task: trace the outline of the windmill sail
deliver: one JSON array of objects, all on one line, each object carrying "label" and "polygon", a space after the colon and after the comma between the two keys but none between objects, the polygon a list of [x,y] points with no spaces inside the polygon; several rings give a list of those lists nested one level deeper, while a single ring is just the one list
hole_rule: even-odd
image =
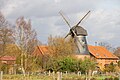
[{"label": "windmill sail", "polygon": [[78,26],[81,22],[90,12],[89,10],[86,15],[77,23],[78,24],[72,27],[70,25],[66,19],[61,12],[59,12],[60,14],[63,18],[67,24],[70,28],[70,30],[66,37],[65,38],[69,35],[71,35],[74,40],[76,45],[78,48],[78,52],[81,54],[86,54],[84,55],[89,54],[87,44],[86,38],[87,34],[87,31],[83,28],[80,26]]}]

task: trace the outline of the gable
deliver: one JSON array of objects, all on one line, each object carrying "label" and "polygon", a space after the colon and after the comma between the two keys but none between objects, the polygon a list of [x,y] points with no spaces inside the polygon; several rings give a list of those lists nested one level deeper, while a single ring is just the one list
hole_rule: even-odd
[{"label": "gable", "polygon": [[48,54],[48,47],[46,46],[37,46],[32,54],[32,55],[37,56],[44,55]]}]

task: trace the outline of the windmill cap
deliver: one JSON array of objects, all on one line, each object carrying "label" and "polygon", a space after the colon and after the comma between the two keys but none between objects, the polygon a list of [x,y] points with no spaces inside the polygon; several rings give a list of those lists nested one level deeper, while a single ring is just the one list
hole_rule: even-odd
[{"label": "windmill cap", "polygon": [[88,35],[87,32],[83,27],[79,26],[75,26],[70,29],[74,30],[77,36],[81,35],[86,36]]}]

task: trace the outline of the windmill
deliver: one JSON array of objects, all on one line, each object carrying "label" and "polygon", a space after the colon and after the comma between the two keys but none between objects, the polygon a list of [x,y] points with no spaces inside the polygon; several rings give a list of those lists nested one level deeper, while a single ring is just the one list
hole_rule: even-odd
[{"label": "windmill", "polygon": [[69,33],[67,34],[65,38],[69,36],[67,35],[71,35],[71,36],[74,40],[76,45],[77,45],[78,50],[80,54],[85,54],[85,55],[89,54],[88,48],[87,45],[86,36],[88,35],[87,32],[83,27],[79,26],[79,25],[83,20],[90,12],[89,10],[83,17],[75,26],[71,27],[69,23],[63,15],[61,11],[59,12],[62,17],[65,21],[69,27],[70,29]]}]

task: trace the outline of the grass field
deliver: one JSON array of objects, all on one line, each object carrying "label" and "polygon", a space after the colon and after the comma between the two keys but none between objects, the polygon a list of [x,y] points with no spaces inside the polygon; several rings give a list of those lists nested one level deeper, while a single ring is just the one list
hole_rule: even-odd
[{"label": "grass field", "polygon": [[[35,75],[25,76],[25,77],[22,75],[3,75],[3,80],[57,80],[57,75],[53,76],[54,75],[49,76],[47,75]],[[84,80],[85,78],[85,76],[84,75],[80,76],[79,76],[75,74],[70,74],[68,75],[64,75],[62,76],[62,80]],[[105,78],[112,78],[111,76],[94,76],[90,77],[91,79],[92,80],[105,80]],[[110,79],[110,80],[111,80],[112,79]]]}]

